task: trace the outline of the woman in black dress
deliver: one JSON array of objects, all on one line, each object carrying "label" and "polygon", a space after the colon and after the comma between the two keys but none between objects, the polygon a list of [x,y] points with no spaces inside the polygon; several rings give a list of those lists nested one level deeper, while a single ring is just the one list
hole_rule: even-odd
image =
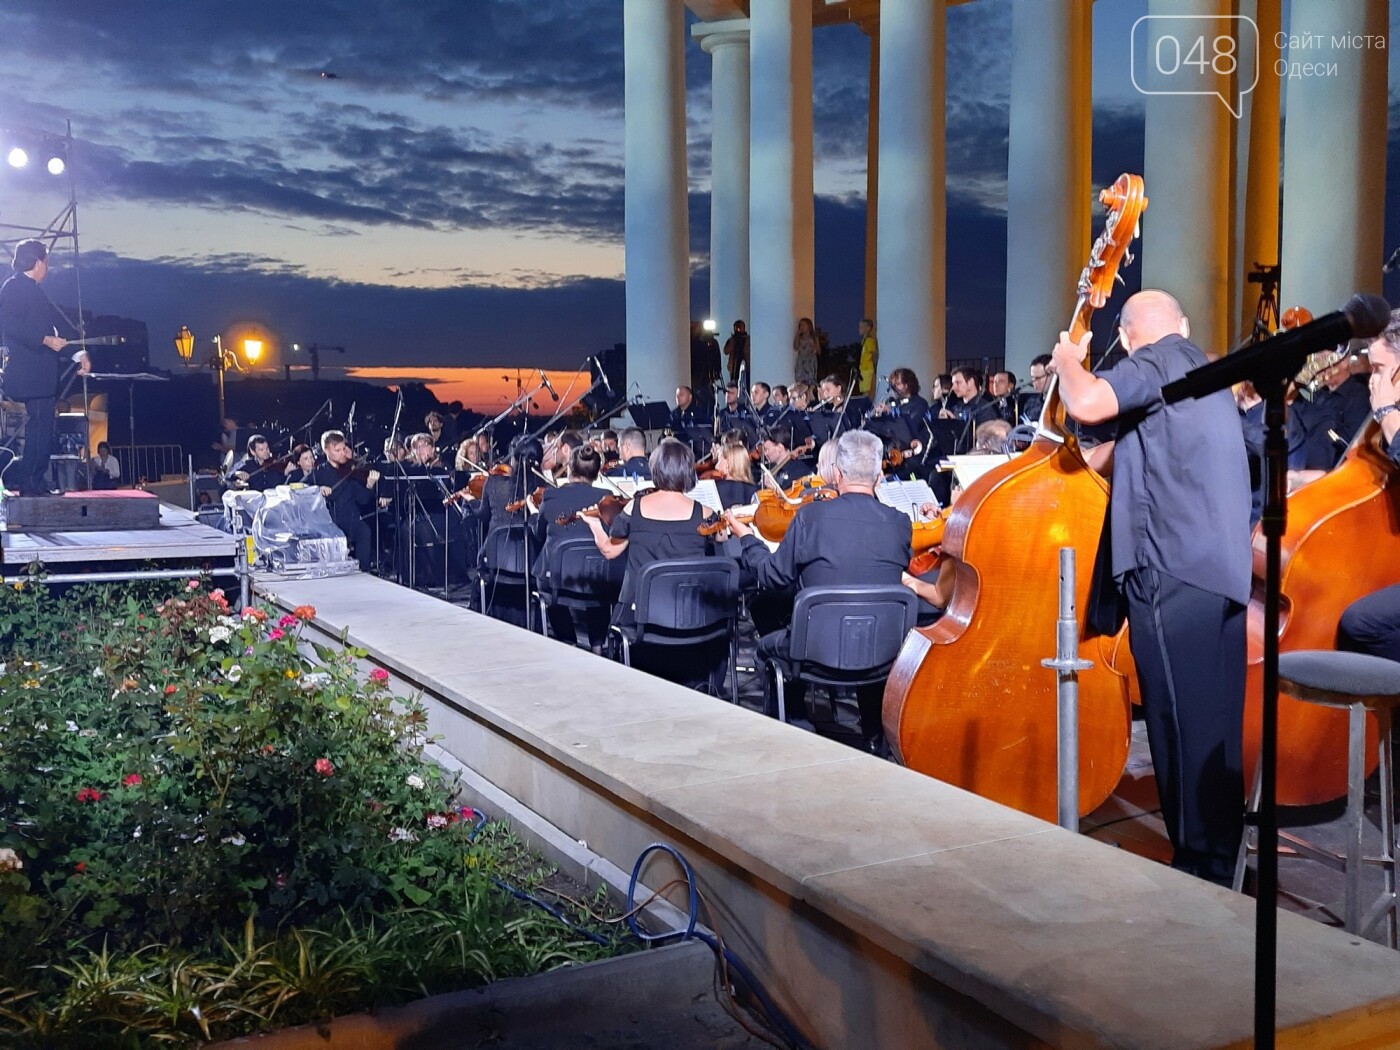
[{"label": "woman in black dress", "polygon": [[[695,458],[689,446],[673,438],[665,438],[652,453],[649,462],[654,488],[637,494],[627,508],[617,515],[606,532],[598,518],[584,517],[600,551],[609,559],[626,555],[628,560],[618,603],[614,608],[613,623],[626,631],[635,625],[636,582],[643,569],[654,561],[698,558],[714,554],[712,541],[698,532],[698,526],[710,517],[704,507],[684,494],[696,486]],[[714,675],[723,666],[727,645],[722,641],[702,649],[666,650],[653,654],[634,649],[633,666],[683,684],[715,687]]]}]

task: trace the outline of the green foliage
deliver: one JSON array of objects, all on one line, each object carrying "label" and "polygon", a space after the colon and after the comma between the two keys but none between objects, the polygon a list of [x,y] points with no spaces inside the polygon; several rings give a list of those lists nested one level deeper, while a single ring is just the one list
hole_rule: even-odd
[{"label": "green foliage", "polygon": [[358,673],[359,652],[336,652],[300,641],[298,628],[314,609],[282,617],[263,609],[231,611],[221,593],[193,583],[158,596],[148,587],[74,589],[57,598],[40,588],[0,589],[0,931],[0,1036],[37,1046],[188,1045],[273,1025],[279,1026],[597,957],[609,952],[499,891],[493,877],[537,889],[546,875],[504,831],[490,825],[479,835],[474,812],[454,806],[455,785],[422,758],[428,722],[422,705],[393,698],[382,672]]}]

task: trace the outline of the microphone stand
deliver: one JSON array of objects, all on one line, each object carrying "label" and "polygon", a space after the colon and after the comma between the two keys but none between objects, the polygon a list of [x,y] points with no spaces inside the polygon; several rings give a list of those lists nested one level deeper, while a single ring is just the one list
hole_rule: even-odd
[{"label": "microphone stand", "polygon": [[1166,405],[1188,398],[1198,398],[1228,388],[1235,382],[1247,378],[1265,403],[1264,475],[1261,531],[1266,540],[1263,645],[1262,718],[1259,761],[1260,800],[1252,821],[1258,830],[1256,897],[1254,1038],[1255,1047],[1270,1050],[1275,1044],[1277,943],[1278,828],[1276,792],[1277,768],[1279,626],[1281,597],[1281,543],[1287,524],[1287,385],[1317,347],[1301,341],[1295,346],[1271,346],[1268,340],[1195,369],[1161,390]]}]

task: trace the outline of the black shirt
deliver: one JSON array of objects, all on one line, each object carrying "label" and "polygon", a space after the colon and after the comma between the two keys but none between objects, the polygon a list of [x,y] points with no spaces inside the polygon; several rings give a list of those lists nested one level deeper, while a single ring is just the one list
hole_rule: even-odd
[{"label": "black shirt", "polygon": [[727,479],[715,479],[715,484],[721,504],[726,509],[737,506],[746,506],[753,503],[758,487],[754,484],[749,482]]},{"label": "black shirt", "polygon": [[1358,382],[1358,377],[1350,377],[1335,390],[1323,387],[1314,392],[1311,402],[1300,397],[1290,408],[1288,429],[1290,469],[1329,470],[1336,465],[1347,446],[1365,421],[1370,412],[1369,391],[1365,381]]},{"label": "black shirt", "polygon": [[311,483],[332,490],[325,500],[333,521],[352,542],[355,529],[363,515],[375,506],[375,495],[362,481],[352,476],[352,471],[348,466],[343,472],[329,463],[321,463],[311,473]]},{"label": "black shirt", "polygon": [[742,539],[742,563],[752,571],[760,590],[780,591],[786,588],[852,584],[899,584],[912,555],[910,521],[904,514],[863,493],[845,493],[832,500],[814,501],[800,508],[776,552],[772,552],[754,535]]},{"label": "black shirt", "polygon": [[55,326],[69,327],[34,279],[22,273],[14,273],[0,287],[0,341],[10,349],[4,375],[5,396],[17,400],[57,396],[62,354],[43,345],[43,337],[55,335]]},{"label": "black shirt", "polygon": [[648,458],[641,456],[633,456],[620,465],[606,471],[605,476],[619,478],[635,478],[642,481],[651,481]]},{"label": "black shirt", "polygon": [[1175,333],[1137,350],[1101,377],[1114,389],[1119,407],[1109,516],[1112,578],[1117,581],[1134,568],[1151,568],[1195,587],[1241,603],[1247,603],[1251,594],[1250,497],[1248,466],[1237,406],[1228,389],[1166,406],[1160,389],[1210,360],[1201,349]]},{"label": "black shirt", "polygon": [[[271,470],[264,469],[254,455],[249,454],[234,465],[227,481],[232,487],[237,480],[234,476],[239,473],[248,474],[246,488],[255,491],[266,491],[284,482],[285,476],[283,469]],[[266,462],[271,463],[273,459],[269,458]]]},{"label": "black shirt", "polygon": [[816,474],[816,465],[811,459],[799,456],[791,459],[782,467],[775,472],[775,477],[782,488],[787,489],[797,480]]}]

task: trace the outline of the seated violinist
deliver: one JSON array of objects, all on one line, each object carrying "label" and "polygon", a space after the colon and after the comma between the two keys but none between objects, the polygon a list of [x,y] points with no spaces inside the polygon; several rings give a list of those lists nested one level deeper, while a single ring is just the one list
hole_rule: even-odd
[{"label": "seated violinist", "polygon": [[[695,459],[689,446],[673,438],[664,438],[651,455],[649,465],[654,489],[639,493],[607,527],[597,517],[583,517],[604,557],[611,559],[627,554],[628,561],[618,602],[614,609],[613,622],[625,631],[635,626],[636,582],[642,570],[654,561],[699,558],[713,553],[711,540],[697,530],[710,517],[704,507],[684,494],[696,485]],[[722,639],[718,645],[693,657],[692,650],[664,650],[659,660],[639,651],[634,653],[633,665],[681,684],[717,686],[716,675],[722,675],[728,647]]]},{"label": "seated violinist", "polygon": [[762,443],[763,457],[769,471],[782,489],[786,490],[795,482],[816,472],[815,462],[807,456],[802,448],[795,448],[792,428],[780,425],[771,428]]},{"label": "seated violinist", "polygon": [[[576,515],[583,509],[596,506],[608,490],[594,486],[601,469],[601,455],[592,445],[581,444],[570,452],[566,480],[556,486],[545,486],[538,512],[532,521],[536,547],[539,552],[533,563],[532,571],[538,579],[546,574],[553,546],[562,540],[590,536],[589,528],[581,516],[560,525],[559,518]],[[551,636],[568,644],[576,644],[579,626],[586,628],[586,638],[590,648],[599,649],[606,638],[608,616],[586,618],[581,625],[570,610],[552,606],[549,610]]]},{"label": "seated violinist", "polygon": [[283,482],[282,470],[271,469],[270,464],[274,464],[267,438],[261,434],[253,434],[247,440],[247,455],[236,464],[225,480],[229,487],[265,491]]},{"label": "seated violinist", "polygon": [[[911,559],[911,529],[906,515],[877,501],[873,489],[880,479],[883,449],[879,438],[865,431],[847,431],[837,440],[833,476],[839,495],[834,499],[811,502],[799,508],[776,552],[772,553],[729,511],[725,519],[732,533],[740,539],[742,562],[753,573],[761,592],[827,585],[900,583]],[[862,736],[869,751],[884,753],[881,713],[882,685],[857,688]],[[754,607],[755,626],[763,633],[759,643],[759,652],[779,663],[787,657],[790,628],[769,618],[783,606],[779,606],[762,614]],[[802,697],[799,684],[788,690],[796,709],[800,710]],[[784,604],[790,617],[791,602]]]},{"label": "seated violinist", "polygon": [[362,571],[371,571],[374,561],[373,534],[364,517],[375,508],[374,487],[379,479],[378,473],[370,469],[362,481],[353,466],[353,452],[342,432],[330,429],[321,436],[321,448],[326,460],[312,471],[311,482],[319,486],[333,521],[346,537],[352,556],[356,558]]},{"label": "seated violinist", "polygon": [[299,443],[293,448],[285,469],[284,484],[312,484],[311,477],[314,472],[316,465],[314,450],[309,446],[303,443]]},{"label": "seated violinist", "polygon": [[650,480],[650,473],[647,457],[645,432],[636,428],[628,428],[619,436],[617,446],[622,461],[618,466],[606,471],[609,477],[625,477],[643,481]]},{"label": "seated violinist", "polygon": [[715,483],[722,507],[744,506],[753,502],[757,488],[753,479],[753,464],[749,453],[742,445],[726,444],[716,449],[714,463]]}]

